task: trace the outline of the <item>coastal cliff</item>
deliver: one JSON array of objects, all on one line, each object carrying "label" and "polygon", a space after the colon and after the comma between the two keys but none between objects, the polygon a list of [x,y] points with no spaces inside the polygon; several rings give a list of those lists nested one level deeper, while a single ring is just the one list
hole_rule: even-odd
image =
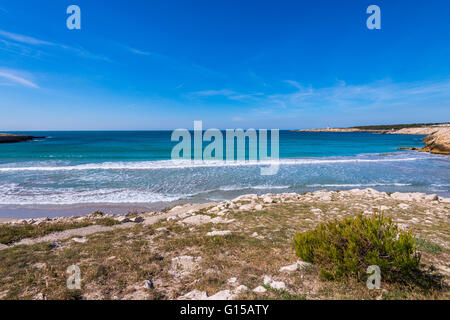
[{"label": "coastal cliff", "polygon": [[38,138],[43,138],[41,137],[37,137],[26,135],[6,134],[4,134],[0,133],[0,143],[14,143],[27,141],[32,140]]},{"label": "coastal cliff", "polygon": [[[298,130],[297,132],[371,132],[377,134],[396,134],[419,135],[428,135],[422,140],[426,145],[422,148],[400,147],[397,149],[407,149],[438,154],[450,155],[450,125],[442,125],[438,126],[409,127],[398,129],[394,128],[378,129],[352,128],[339,128],[317,129]],[[382,125],[377,127],[383,127]]]},{"label": "coastal cliff", "polygon": [[443,126],[441,127],[434,127],[412,128],[407,128],[395,131],[389,133],[396,134],[400,134],[423,135],[428,135],[422,141],[427,145],[420,149],[413,149],[415,150],[437,154],[441,154],[450,155],[450,126]]}]

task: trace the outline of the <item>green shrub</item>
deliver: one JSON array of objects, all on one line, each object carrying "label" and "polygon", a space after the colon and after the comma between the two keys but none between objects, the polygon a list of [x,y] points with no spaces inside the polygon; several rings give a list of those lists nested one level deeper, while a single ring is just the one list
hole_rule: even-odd
[{"label": "green shrub", "polygon": [[311,231],[296,234],[294,238],[294,244],[297,255],[304,261],[317,264],[321,267],[320,275],[324,278],[330,280],[353,276],[361,280],[367,279],[367,266],[376,265],[380,267],[382,279],[389,282],[401,282],[410,280],[419,271],[420,255],[415,250],[415,240],[411,233],[400,231],[390,218],[386,218],[381,214],[375,214],[369,217],[360,214],[354,218],[346,218],[341,221],[334,221],[321,224]]},{"label": "green shrub", "polygon": [[92,217],[103,217],[104,215],[104,213],[100,211],[96,211],[92,213],[89,215]]}]

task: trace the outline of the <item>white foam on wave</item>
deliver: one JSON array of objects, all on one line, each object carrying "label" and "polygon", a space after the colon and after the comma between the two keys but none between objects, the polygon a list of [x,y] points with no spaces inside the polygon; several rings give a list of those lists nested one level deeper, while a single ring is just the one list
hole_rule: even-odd
[{"label": "white foam on wave", "polygon": [[263,185],[259,185],[261,186],[255,186],[250,188],[253,189],[258,189],[256,190],[263,189],[286,189],[291,187],[289,186],[277,186]]},{"label": "white foam on wave", "polygon": [[413,184],[407,183],[369,183],[367,184],[314,184],[306,185],[306,187],[367,187],[386,186],[410,186]]},{"label": "white foam on wave", "polygon": [[112,162],[96,163],[68,166],[44,166],[10,167],[1,167],[0,172],[31,171],[71,171],[94,170],[149,170],[172,169],[198,168],[207,167],[229,167],[252,166],[287,165],[306,165],[325,164],[348,163],[365,163],[388,162],[400,162],[421,160],[418,158],[404,158],[382,159],[365,159],[353,158],[351,159],[285,159],[265,161],[216,161],[212,160],[208,161],[172,160],[147,161],[137,162]]},{"label": "white foam on wave", "polygon": [[[278,186],[262,185],[259,185],[255,186],[224,186],[219,188],[218,190],[223,191],[236,191],[248,189],[262,190],[267,189],[286,189],[291,187],[289,186]],[[211,190],[208,192],[214,191],[218,191],[216,190]]]},{"label": "white foam on wave", "polygon": [[148,190],[120,189],[111,189],[83,190],[68,188],[53,190],[35,188],[24,190],[11,185],[4,185],[0,187],[2,194],[0,198],[0,205],[63,205],[86,204],[112,204],[143,203],[168,202],[178,200],[189,195],[162,194],[153,192]]}]

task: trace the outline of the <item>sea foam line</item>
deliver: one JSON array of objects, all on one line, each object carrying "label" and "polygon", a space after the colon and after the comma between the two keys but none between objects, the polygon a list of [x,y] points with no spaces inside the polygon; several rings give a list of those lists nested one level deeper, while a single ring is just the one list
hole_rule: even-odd
[{"label": "sea foam line", "polygon": [[410,186],[413,184],[409,183],[368,183],[366,184],[310,184],[305,186],[308,187],[365,187],[384,186]]},{"label": "sea foam line", "polygon": [[0,168],[0,172],[29,171],[71,171],[94,170],[149,170],[172,169],[198,168],[207,167],[229,167],[252,166],[281,165],[306,165],[323,164],[346,163],[366,163],[389,162],[394,162],[415,161],[419,158],[401,158],[399,159],[328,159],[324,160],[314,159],[285,159],[265,161],[194,161],[184,160],[186,161],[174,160],[146,161],[142,162],[113,162],[97,163],[69,166],[51,166],[29,167],[4,167]]},{"label": "sea foam line", "polygon": [[111,189],[89,190],[82,191],[73,189],[64,189],[62,190],[57,190],[57,193],[50,193],[50,190],[46,190],[39,194],[29,194],[31,195],[5,193],[0,199],[0,205],[64,205],[87,204],[139,204],[161,202],[169,202],[174,201],[191,196],[190,194],[166,194],[156,193],[149,191],[144,191],[128,189]]},{"label": "sea foam line", "polygon": [[257,185],[255,186],[223,186],[217,189],[215,189],[207,191],[208,192],[221,191],[237,191],[249,189],[259,190],[272,189],[287,189],[291,187],[292,186],[286,185],[281,186],[275,185],[272,186],[268,185]]}]

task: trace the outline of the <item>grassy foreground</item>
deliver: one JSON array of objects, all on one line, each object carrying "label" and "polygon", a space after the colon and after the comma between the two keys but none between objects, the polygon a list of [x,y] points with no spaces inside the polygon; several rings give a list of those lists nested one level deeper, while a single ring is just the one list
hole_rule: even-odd
[{"label": "grassy foreground", "polygon": [[[154,299],[201,298],[262,299],[449,299],[448,284],[450,273],[450,254],[448,247],[450,232],[448,218],[450,203],[433,200],[409,200],[370,190],[354,192],[319,192],[302,195],[293,194],[261,196],[249,195],[193,212],[175,208],[171,217],[149,224],[144,222],[150,217],[143,215],[144,223],[137,223],[131,227],[90,235],[82,242],[71,239],[62,240],[56,247],[47,242],[11,247],[0,251],[0,299]],[[381,278],[381,290],[369,290],[366,283],[351,277],[335,281],[326,280],[320,277],[320,265],[303,263],[295,264],[298,260],[292,239],[296,233],[311,230],[323,222],[355,216],[362,211],[366,216],[381,211],[401,228],[412,232],[416,237],[416,248],[421,254],[421,270],[435,276],[443,285],[424,289],[413,284],[391,283]],[[78,265],[81,271],[81,290],[67,290],[66,282],[69,275],[66,270],[69,265]]]},{"label": "grassy foreground", "polygon": [[102,219],[97,219],[94,221],[66,222],[38,225],[10,225],[6,224],[0,225],[0,244],[9,245],[20,240],[28,238],[36,238],[40,237],[56,232],[78,228],[86,227],[95,224],[109,226],[113,225],[118,223],[116,221],[110,218],[104,218]]}]

